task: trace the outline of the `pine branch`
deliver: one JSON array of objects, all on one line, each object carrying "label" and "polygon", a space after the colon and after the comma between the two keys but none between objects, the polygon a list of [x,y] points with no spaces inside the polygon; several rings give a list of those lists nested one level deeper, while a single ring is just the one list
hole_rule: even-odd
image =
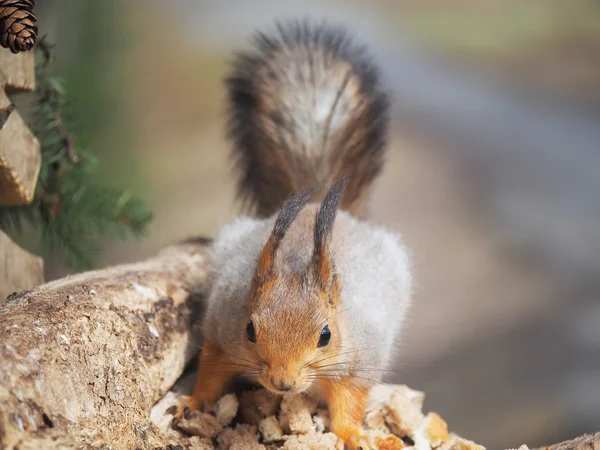
[{"label": "pine branch", "polygon": [[38,236],[46,254],[56,254],[64,264],[75,270],[86,270],[99,264],[100,240],[104,238],[117,239],[137,238],[144,235],[153,217],[141,200],[130,191],[98,183],[97,176],[98,162],[88,148],[84,129],[76,120],[78,106],[67,102],[67,89],[61,79],[47,77],[47,67],[52,58],[52,49],[43,38],[35,48],[40,52],[36,68],[36,85],[35,100],[30,126],[41,143],[42,164],[38,180],[35,199],[31,205],[0,208],[0,228],[20,234],[24,233],[24,223],[30,224]]}]

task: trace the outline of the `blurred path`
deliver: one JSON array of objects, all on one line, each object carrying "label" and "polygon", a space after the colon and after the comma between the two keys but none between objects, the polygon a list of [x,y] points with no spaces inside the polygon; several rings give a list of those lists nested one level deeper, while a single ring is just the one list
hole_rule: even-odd
[{"label": "blurred path", "polygon": [[375,10],[346,8],[339,2],[277,2],[273,0],[254,1],[251,9],[234,0],[216,2],[206,1],[180,0],[175,3],[188,24],[191,36],[196,36],[199,46],[227,51],[245,45],[248,37],[255,29],[271,25],[275,19],[298,16],[325,17],[347,24],[372,47],[395,96],[396,118],[404,124],[409,123],[439,139],[445,151],[477,169],[479,189],[484,188],[486,196],[480,199],[499,227],[511,229],[516,237],[527,239],[530,246],[532,232],[536,234],[536,244],[551,264],[578,274],[600,266],[600,190],[600,112],[577,109],[577,105],[553,104],[507,87],[494,85],[488,80],[471,73],[465,73],[442,62],[430,59]]}]

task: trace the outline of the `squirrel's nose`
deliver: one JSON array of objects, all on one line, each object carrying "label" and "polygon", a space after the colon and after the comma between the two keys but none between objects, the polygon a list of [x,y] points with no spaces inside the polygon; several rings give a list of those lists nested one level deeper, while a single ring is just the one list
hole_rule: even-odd
[{"label": "squirrel's nose", "polygon": [[279,382],[281,383],[274,384],[274,387],[279,390],[282,391],[288,391],[292,389],[293,385],[292,383],[287,383]]},{"label": "squirrel's nose", "polygon": [[292,381],[284,380],[280,379],[278,380],[274,379],[270,379],[271,383],[277,390],[282,391],[290,391],[294,386],[294,382]]}]

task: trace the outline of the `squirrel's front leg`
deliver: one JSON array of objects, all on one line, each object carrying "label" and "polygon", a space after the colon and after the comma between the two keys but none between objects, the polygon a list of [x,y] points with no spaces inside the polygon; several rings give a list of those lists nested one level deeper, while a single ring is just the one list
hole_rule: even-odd
[{"label": "squirrel's front leg", "polygon": [[363,436],[361,427],[366,407],[369,392],[369,388],[357,383],[350,378],[327,381],[322,382],[323,393],[328,405],[331,421],[331,431],[341,438],[349,449],[353,450],[369,450],[369,446]]},{"label": "squirrel's front leg", "polygon": [[239,365],[234,364],[231,357],[222,351],[214,344],[208,340],[204,340],[202,347],[199,365],[199,372],[194,390],[191,396],[185,399],[175,415],[176,420],[180,418],[186,408],[193,410],[207,406],[211,410],[219,396],[220,396],[225,385],[234,374],[239,371]]}]

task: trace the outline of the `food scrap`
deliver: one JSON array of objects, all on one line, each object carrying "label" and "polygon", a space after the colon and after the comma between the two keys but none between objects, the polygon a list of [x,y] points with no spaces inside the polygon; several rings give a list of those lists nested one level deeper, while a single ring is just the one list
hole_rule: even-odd
[{"label": "food scrap", "polygon": [[[175,425],[179,429],[192,436],[187,447],[190,450],[344,450],[343,442],[329,428],[329,416],[326,408],[307,396],[289,395],[279,397],[262,390],[243,391],[238,397],[234,394],[226,394],[216,404],[214,414],[188,411]],[[376,385],[371,391],[363,425],[363,437],[373,450],[485,450],[484,447],[449,432],[446,422],[435,412],[422,413],[424,394],[402,385]],[[169,409],[166,414],[174,414],[173,409]]]}]

